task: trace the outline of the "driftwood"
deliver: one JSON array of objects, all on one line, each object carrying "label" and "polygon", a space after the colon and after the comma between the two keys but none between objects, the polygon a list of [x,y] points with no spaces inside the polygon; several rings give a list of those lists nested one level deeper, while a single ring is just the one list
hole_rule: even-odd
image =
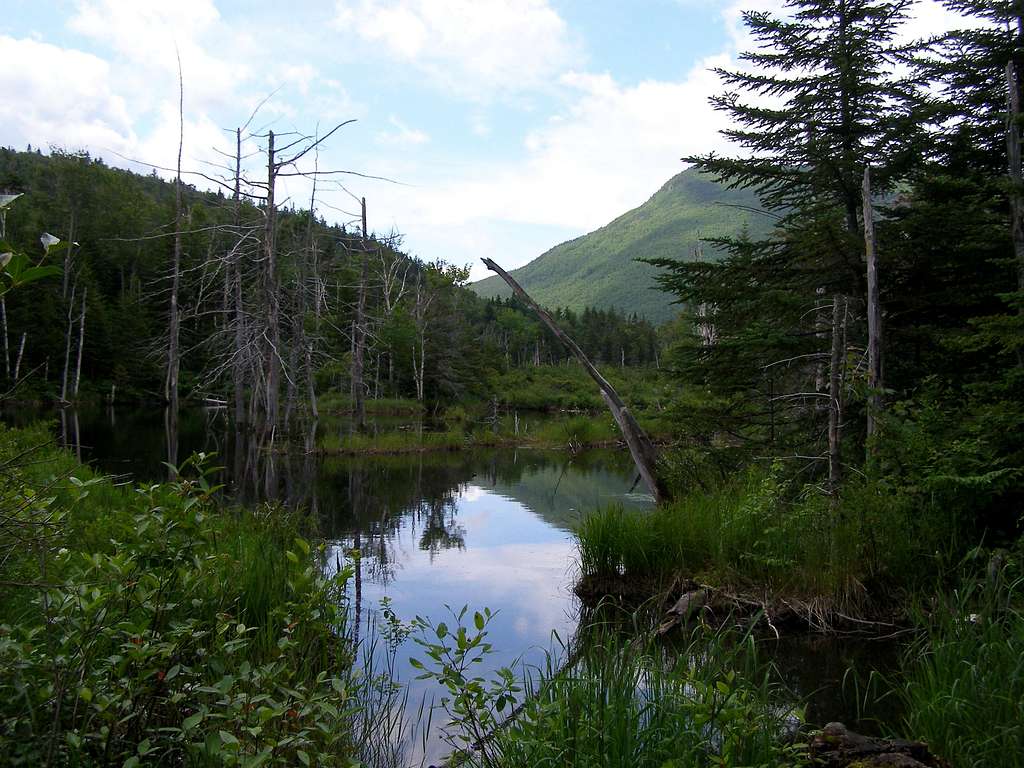
[{"label": "driftwood", "polygon": [[482,262],[505,281],[517,296],[529,306],[568,350],[574,354],[597,384],[602,395],[622,433],[638,471],[658,503],[669,499],[668,490],[663,480],[659,478],[656,468],[657,452],[651,440],[639,425],[612,385],[605,379],[572,338],[565,334],[548,313],[536,303],[514,279],[491,259],[485,257]]},{"label": "driftwood", "polygon": [[850,731],[842,723],[834,722],[828,724],[810,740],[809,754],[814,765],[824,768],[923,768],[948,768],[948,763],[931,753],[927,745],[923,742],[894,739],[871,738]]}]

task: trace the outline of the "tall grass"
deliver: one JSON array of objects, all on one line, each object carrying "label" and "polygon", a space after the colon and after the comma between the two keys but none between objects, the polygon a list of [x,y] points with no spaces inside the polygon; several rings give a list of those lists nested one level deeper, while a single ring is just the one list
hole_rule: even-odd
[{"label": "tall grass", "polygon": [[849,604],[863,601],[897,587],[908,589],[934,580],[955,540],[955,522],[935,510],[914,508],[893,491],[866,483],[849,483],[838,509],[816,489],[794,487],[778,467],[756,467],[712,488],[691,491],[672,503],[646,513],[626,512],[616,506],[594,512],[582,520],[576,535],[582,575],[640,580],[664,580],[680,573],[721,586],[756,586],[758,590]]},{"label": "tall grass", "polygon": [[973,582],[936,607],[928,633],[912,646],[907,655],[904,676],[893,683],[906,709],[906,733],[926,739],[934,751],[959,768],[998,766],[1013,768],[1024,766],[1024,578],[1009,579],[1005,571],[986,582]]},{"label": "tall grass", "polygon": [[623,634],[611,627],[588,628],[578,656],[566,667],[550,655],[545,666],[526,678],[527,703],[512,724],[496,733],[499,766],[629,766],[633,767],[785,765],[798,757],[786,738],[800,725],[800,710],[780,683],[773,669],[759,660],[751,637],[739,639],[723,634],[695,634],[681,646],[667,647],[651,640],[652,632]]}]

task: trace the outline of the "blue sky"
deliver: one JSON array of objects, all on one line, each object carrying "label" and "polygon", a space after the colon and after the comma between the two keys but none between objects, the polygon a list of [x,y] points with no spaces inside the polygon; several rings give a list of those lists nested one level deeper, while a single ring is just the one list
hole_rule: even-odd
[{"label": "blue sky", "polygon": [[[741,8],[781,9],[781,0],[328,0],[322,2],[250,0],[5,0],[0,16],[0,55],[9,64],[0,71],[0,145],[84,148],[113,164],[135,167],[132,160],[172,167],[177,145],[177,50],[181,54],[185,94],[185,167],[213,173],[233,129],[269,94],[253,125],[279,132],[324,130],[345,119],[356,119],[324,145],[319,167],[385,176],[398,184],[347,177],[343,186],[320,188],[318,210],[329,220],[344,220],[354,194],[367,197],[371,229],[404,233],[406,250],[423,258],[473,265],[473,280],[486,275],[478,260],[487,255],[508,268],[520,266],[557,243],[592,230],[642,202],[681,168],[681,155],[724,148],[717,131],[723,124],[705,100],[721,88],[707,67],[735,65],[736,52],[748,45],[738,20]],[[309,186],[293,179],[278,194],[308,205]],[[928,2],[917,29],[932,29],[941,22]],[[260,141],[252,139],[246,148],[255,154]],[[254,155],[249,165],[256,174],[260,159]]]}]

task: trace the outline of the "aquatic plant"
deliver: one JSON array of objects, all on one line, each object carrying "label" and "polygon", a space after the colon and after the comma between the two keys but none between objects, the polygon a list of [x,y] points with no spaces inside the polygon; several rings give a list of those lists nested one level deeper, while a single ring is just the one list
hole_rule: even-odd
[{"label": "aquatic plant", "polygon": [[669,647],[656,643],[651,632],[624,633],[611,624],[594,624],[581,629],[582,641],[556,655],[548,653],[544,667],[521,670],[521,676],[505,667],[489,679],[473,673],[473,665],[493,651],[486,638],[491,613],[474,613],[469,625],[467,609],[453,614],[454,626],[419,621],[420,643],[427,656],[414,665],[447,689],[442,704],[448,715],[447,738],[458,750],[451,763],[487,766],[699,766],[737,766],[799,764],[802,751],[788,738],[800,724],[803,714],[785,691],[771,667],[759,661],[752,638],[710,633],[693,634],[686,644]]}]

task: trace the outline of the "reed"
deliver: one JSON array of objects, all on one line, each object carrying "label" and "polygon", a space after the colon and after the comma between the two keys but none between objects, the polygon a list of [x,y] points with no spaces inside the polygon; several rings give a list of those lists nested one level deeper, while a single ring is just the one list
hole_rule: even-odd
[{"label": "reed", "polygon": [[1013,768],[1024,766],[1024,579],[1010,577],[1007,568],[996,571],[989,579],[970,582],[931,612],[929,630],[908,651],[901,679],[890,681],[905,706],[905,731],[928,741],[933,750],[959,768],[998,766]]}]

